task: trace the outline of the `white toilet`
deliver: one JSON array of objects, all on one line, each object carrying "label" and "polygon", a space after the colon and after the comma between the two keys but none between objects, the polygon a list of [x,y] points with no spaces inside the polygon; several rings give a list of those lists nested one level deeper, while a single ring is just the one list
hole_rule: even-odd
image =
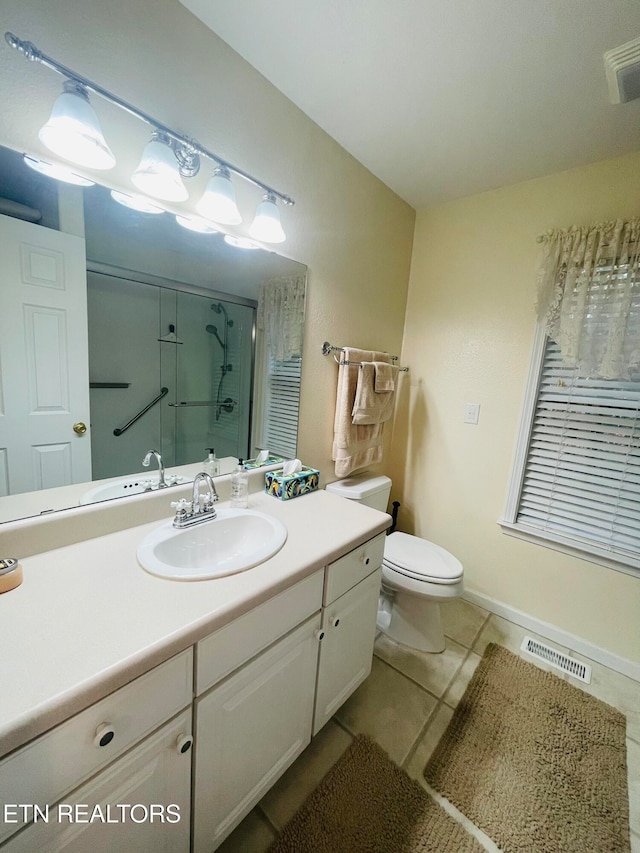
[{"label": "white toilet", "polygon": [[[435,653],[444,651],[445,642],[440,613],[439,602],[459,596],[463,593],[463,567],[455,557],[442,548],[427,540],[401,532],[394,532],[386,538],[383,558],[381,602],[378,613],[378,628],[394,640],[422,651]],[[387,477],[364,472],[327,485],[325,490],[382,511],[386,513],[392,481]]]}]

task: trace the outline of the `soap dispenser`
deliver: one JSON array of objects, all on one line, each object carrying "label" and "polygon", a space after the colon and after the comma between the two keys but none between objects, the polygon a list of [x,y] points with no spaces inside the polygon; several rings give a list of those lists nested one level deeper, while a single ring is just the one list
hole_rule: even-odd
[{"label": "soap dispenser", "polygon": [[231,489],[230,506],[233,508],[248,508],[248,474],[243,463],[243,459],[239,458],[237,466],[231,476]]},{"label": "soap dispenser", "polygon": [[215,454],[215,448],[208,448],[208,457],[204,460],[203,467],[204,472],[208,473],[211,477],[219,475],[220,471],[219,461]]}]

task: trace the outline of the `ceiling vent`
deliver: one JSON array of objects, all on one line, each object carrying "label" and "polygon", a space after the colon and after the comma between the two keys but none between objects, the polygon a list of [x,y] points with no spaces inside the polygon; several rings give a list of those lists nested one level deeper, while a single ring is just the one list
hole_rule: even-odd
[{"label": "ceiling vent", "polygon": [[625,103],[640,98],[640,37],[604,54],[604,62],[610,97],[612,103]]}]

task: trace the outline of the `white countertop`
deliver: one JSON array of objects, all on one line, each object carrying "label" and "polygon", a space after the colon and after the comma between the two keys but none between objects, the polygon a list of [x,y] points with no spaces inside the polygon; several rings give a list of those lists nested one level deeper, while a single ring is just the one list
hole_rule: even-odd
[{"label": "white countertop", "polygon": [[156,521],[21,559],[25,577],[21,586],[0,596],[0,629],[3,642],[0,665],[0,757],[116,689],[387,528],[391,522],[389,516],[320,490],[285,503],[259,492],[249,495],[249,506],[277,517],[287,526],[288,538],[282,549],[268,561],[246,572],[208,581],[182,582],[156,578],[142,569],[136,559],[137,544],[160,522]]}]

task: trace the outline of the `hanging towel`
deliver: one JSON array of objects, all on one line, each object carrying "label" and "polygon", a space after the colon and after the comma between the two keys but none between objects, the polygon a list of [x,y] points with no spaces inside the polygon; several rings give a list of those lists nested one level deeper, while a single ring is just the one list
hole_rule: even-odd
[{"label": "hanging towel", "polygon": [[398,368],[394,363],[374,361],[373,363],[375,371],[374,389],[376,393],[391,392],[395,390],[395,375]]},{"label": "hanging towel", "polygon": [[375,388],[376,370],[376,365],[382,362],[363,362],[360,366],[355,395],[354,405],[352,411],[352,424],[376,424],[386,422],[393,415],[394,399],[394,390],[378,392]]},{"label": "hanging towel", "polygon": [[[335,475],[343,478],[355,470],[381,461],[383,454],[382,440],[383,424],[379,423],[368,425],[352,423],[352,414],[358,377],[360,368],[358,364],[340,364],[339,368],[334,425],[334,439],[332,449],[332,458],[335,462]],[[344,348],[341,362],[362,362],[383,361],[388,358],[384,353],[348,348]]]}]

